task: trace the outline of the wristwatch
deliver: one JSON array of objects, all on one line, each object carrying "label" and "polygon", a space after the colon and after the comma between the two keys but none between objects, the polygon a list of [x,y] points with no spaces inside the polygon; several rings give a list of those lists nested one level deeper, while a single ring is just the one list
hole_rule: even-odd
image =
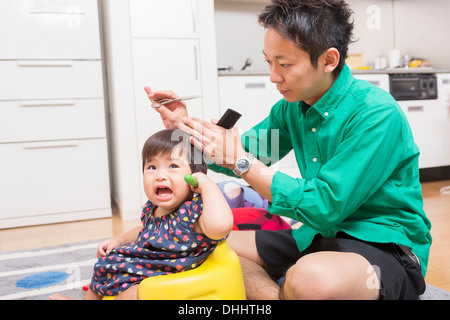
[{"label": "wristwatch", "polygon": [[236,158],[235,165],[233,171],[233,173],[239,176],[240,176],[246,172],[248,171],[254,157],[251,153],[247,153],[246,155],[237,159]]}]

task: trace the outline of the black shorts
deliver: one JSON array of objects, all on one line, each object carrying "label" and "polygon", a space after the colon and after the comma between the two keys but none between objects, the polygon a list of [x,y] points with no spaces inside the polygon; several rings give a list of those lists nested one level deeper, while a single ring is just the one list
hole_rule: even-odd
[{"label": "black shorts", "polygon": [[338,233],[335,238],[328,239],[318,235],[313,239],[312,243],[308,248],[301,252],[299,251],[291,230],[280,230],[276,231],[262,230],[257,230],[255,235],[257,249],[260,256],[266,266],[266,270],[272,278],[276,279],[284,276],[287,270],[300,258],[310,253],[325,251],[350,252],[359,254],[369,261],[370,264],[379,268],[377,274],[381,275],[380,284],[380,299],[396,300],[403,299],[417,299],[425,290],[426,285],[422,275],[420,266],[398,246],[392,243],[383,244],[367,242],[359,240],[341,232]]}]

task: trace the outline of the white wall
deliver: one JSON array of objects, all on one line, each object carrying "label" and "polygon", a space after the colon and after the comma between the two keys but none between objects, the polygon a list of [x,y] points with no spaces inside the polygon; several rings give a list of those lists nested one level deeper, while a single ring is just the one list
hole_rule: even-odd
[{"label": "white wall", "polygon": [[218,68],[226,68],[233,65],[234,70],[240,70],[244,65],[246,58],[252,58],[253,64],[247,69],[260,70],[267,70],[266,63],[262,52],[263,46],[264,29],[258,24],[257,17],[265,5],[260,3],[223,2],[215,0],[216,39]]},{"label": "white wall", "polygon": [[[450,42],[447,34],[450,30],[450,20],[448,16],[450,9],[450,0],[394,0],[394,7],[392,0],[346,0],[354,11],[355,24],[354,37],[357,42],[350,44],[349,53],[363,53],[364,64],[372,64],[376,57],[383,56],[388,57],[389,51],[395,43],[402,55],[406,54],[427,59],[437,68],[450,68],[450,62],[448,58],[450,51]],[[251,58],[255,64],[248,69],[258,70],[266,69],[262,52],[264,31],[257,21],[257,17],[265,3],[231,2],[216,0],[215,5],[218,68],[232,66],[238,71],[244,64],[246,58]],[[374,28],[373,11],[368,12],[369,6],[377,6],[379,10],[379,28]]]}]

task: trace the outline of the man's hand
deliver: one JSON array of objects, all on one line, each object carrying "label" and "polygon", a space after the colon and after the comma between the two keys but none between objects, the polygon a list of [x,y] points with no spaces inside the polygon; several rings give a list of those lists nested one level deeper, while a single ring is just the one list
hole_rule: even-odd
[{"label": "man's hand", "polygon": [[166,129],[176,129],[178,125],[184,117],[188,116],[186,105],[183,101],[179,101],[170,103],[160,106],[158,102],[154,102],[160,99],[174,99],[179,97],[172,91],[152,91],[151,87],[146,86],[144,89],[152,103],[152,107],[160,114],[161,118]]}]

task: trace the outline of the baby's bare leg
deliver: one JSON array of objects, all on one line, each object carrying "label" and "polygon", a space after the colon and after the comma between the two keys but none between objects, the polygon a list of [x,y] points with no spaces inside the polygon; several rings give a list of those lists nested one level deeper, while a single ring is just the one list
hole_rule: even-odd
[{"label": "baby's bare leg", "polygon": [[[98,300],[102,299],[102,296],[98,295],[89,289],[86,293],[83,299],[84,300]],[[49,297],[50,300],[75,300],[71,297],[62,295],[58,293],[59,294],[55,294]]]}]

